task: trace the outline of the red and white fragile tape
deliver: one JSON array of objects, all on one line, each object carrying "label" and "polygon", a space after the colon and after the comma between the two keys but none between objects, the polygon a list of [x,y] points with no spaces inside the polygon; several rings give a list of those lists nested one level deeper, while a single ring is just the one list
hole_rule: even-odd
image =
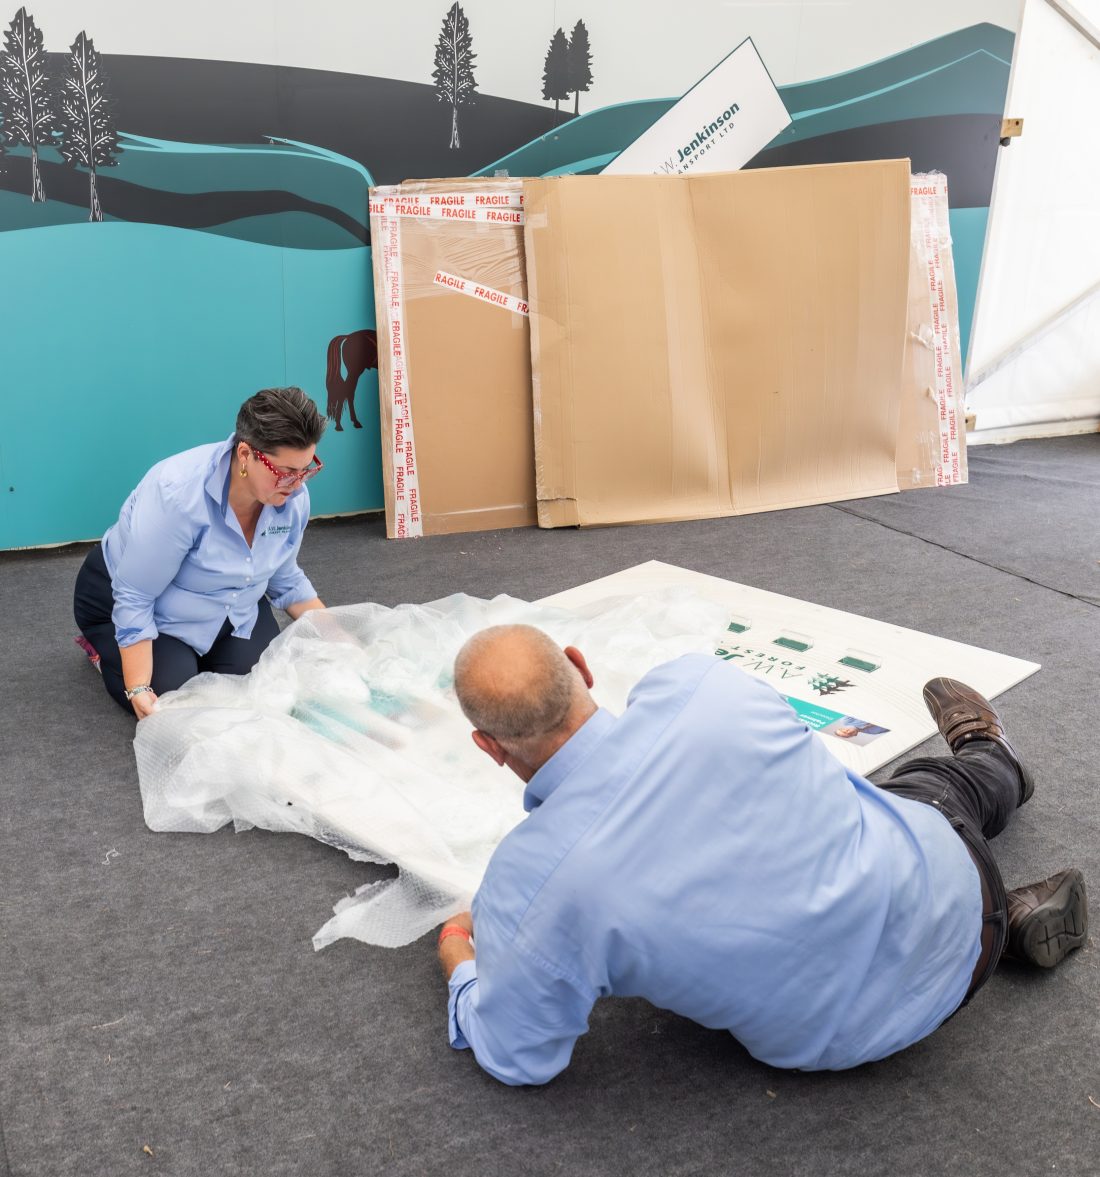
[{"label": "red and white fragile tape", "polygon": [[960,386],[953,359],[954,351],[951,325],[947,311],[946,275],[942,244],[950,239],[946,181],[943,176],[915,176],[911,188],[915,229],[920,235],[927,262],[927,281],[931,305],[940,444],[936,478],[937,485],[952,485],[961,482],[962,449],[965,435],[960,402]]},{"label": "red and white fragile tape", "polygon": [[504,226],[522,226],[524,222],[522,193],[484,192],[463,192],[410,195],[376,195],[370,202],[371,215],[412,219],[432,219],[456,222],[463,221]]},{"label": "red and white fragile tape", "polygon": [[[388,329],[384,344],[388,349],[391,368],[391,435],[392,483],[395,538],[419,537],[423,534],[422,505],[414,435],[407,349],[407,325],[401,266],[401,219],[432,219],[455,222],[464,221],[502,226],[523,225],[523,195],[519,192],[480,191],[407,195],[379,188],[369,203],[371,216],[378,219],[373,248],[381,249]],[[471,296],[526,314],[526,304],[515,297],[472,283]]]},{"label": "red and white fragile tape", "polygon": [[523,315],[529,315],[529,307],[527,301],[484,285],[443,271],[437,271],[433,280],[434,284]]},{"label": "red and white fragile tape", "polygon": [[373,246],[382,248],[388,330],[386,342],[391,362],[391,454],[393,473],[394,538],[418,537],[423,534],[420,491],[414,439],[406,345],[406,325],[401,264],[400,220],[395,216],[386,216],[380,222],[381,242],[375,241]]}]

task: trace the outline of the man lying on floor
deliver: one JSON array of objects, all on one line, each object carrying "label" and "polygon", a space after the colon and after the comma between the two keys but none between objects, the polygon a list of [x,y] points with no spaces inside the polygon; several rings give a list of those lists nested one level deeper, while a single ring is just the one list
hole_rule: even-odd
[{"label": "man lying on floor", "polygon": [[1006,739],[997,712],[978,692],[948,678],[933,679],[923,696],[953,756],[909,761],[881,788],[839,764],[771,687],[708,655],[688,655],[653,670],[636,685],[621,719],[597,707],[589,694],[593,679],[582,654],[525,625],[486,629],[466,643],[455,662],[456,691],[478,747],[524,780],[527,818],[499,844],[469,913],[443,925],[438,950],[448,982],[451,1045],[472,1048],[481,1067],[507,1084],[544,1083],[565,1069],[597,997],[629,994],[735,1036],[757,1059],[781,1068],[842,1069],[885,1057],[927,1036],[975,995],[1004,954],[1050,968],[1087,939],[1086,889],[1079,870],[1007,894],[988,844],[1033,792],[1032,778]]}]

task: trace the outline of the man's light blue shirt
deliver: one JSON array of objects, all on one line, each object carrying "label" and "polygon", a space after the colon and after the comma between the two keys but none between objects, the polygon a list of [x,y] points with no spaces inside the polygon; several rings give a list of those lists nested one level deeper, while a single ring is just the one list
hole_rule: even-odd
[{"label": "man's light blue shirt", "polygon": [[635,688],[620,719],[601,709],[533,776],[524,795],[528,816],[496,850],[473,904],[477,960],[459,964],[450,978],[449,1029],[453,1047],[472,1047],[481,1066],[506,1084],[544,1083],[565,1068],[597,998],[612,995],[635,996],[736,1037],[757,1059],[784,1068],[843,1069],[886,1056],[928,1035],[962,1003],[979,953],[983,905],[978,874],[961,839],[938,810],[877,788],[839,763],[770,686],[708,655],[689,655],[651,671]]},{"label": "man's light blue shirt", "polygon": [[115,603],[112,615],[120,648],[163,633],[182,640],[202,655],[208,651],[228,618],[234,637],[249,638],[256,620],[258,602],[265,593],[278,609],[318,595],[296,562],[309,514],[309,493],[302,485],[280,506],[263,506],[250,549],[228,499],[234,436],[225,441],[198,447],[170,457],[151,468],[124,504],[118,522],[103,536],[102,545]]}]

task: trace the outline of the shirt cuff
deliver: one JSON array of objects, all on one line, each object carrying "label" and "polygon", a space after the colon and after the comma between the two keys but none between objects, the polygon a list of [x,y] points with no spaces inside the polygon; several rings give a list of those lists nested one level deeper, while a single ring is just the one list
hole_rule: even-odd
[{"label": "shirt cuff", "polygon": [[116,629],[116,643],[120,649],[129,647],[145,640],[154,640],[159,636],[159,632],[153,625],[142,629],[130,628]]},{"label": "shirt cuff", "polygon": [[154,619],[153,607],[143,608],[121,607],[116,603],[112,618],[115,625],[116,644],[122,649],[145,640],[154,640],[160,635]]},{"label": "shirt cuff", "polygon": [[458,1001],[466,992],[477,984],[476,961],[468,960],[460,963],[453,971],[448,983],[449,990],[448,1013],[448,1033],[450,1044],[454,1049],[469,1049],[470,1044],[463,1033],[458,1018]]},{"label": "shirt cuff", "polygon": [[303,574],[300,581],[296,581],[292,587],[283,591],[278,597],[272,597],[268,592],[270,604],[274,607],[284,611],[292,604],[315,599],[318,595],[313,585]]}]

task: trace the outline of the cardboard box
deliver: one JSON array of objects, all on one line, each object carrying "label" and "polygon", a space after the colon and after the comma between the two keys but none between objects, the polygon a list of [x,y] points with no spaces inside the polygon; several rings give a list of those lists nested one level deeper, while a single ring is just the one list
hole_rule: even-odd
[{"label": "cardboard box", "polygon": [[910,272],[910,173],[905,160],[674,177],[568,177],[524,182],[528,282],[531,308],[538,511],[540,526],[583,525],[725,516],[898,491],[897,457]]},{"label": "cardboard box", "polygon": [[[548,526],[736,514],[967,480],[957,314],[944,177],[911,177],[904,161],[667,180],[661,207],[630,213],[648,179],[601,177],[528,183],[549,193],[577,183],[600,198],[586,211],[568,194],[574,230],[567,242],[547,202],[536,216],[536,233],[566,280],[582,283],[561,316],[540,317],[535,342],[541,448],[537,463],[544,502],[537,513],[521,180],[426,180],[372,191],[372,205],[387,534],[400,537],[533,524]],[[905,329],[897,331],[898,251],[906,254]],[[579,418],[564,391],[582,371],[579,384]],[[903,167],[913,212],[907,221],[899,185]],[[898,358],[893,375],[879,372],[892,345]],[[692,193],[691,185],[714,184],[711,193]],[[533,254],[536,282],[546,269]],[[552,444],[569,435],[574,449]],[[581,495],[568,482],[581,476]]]},{"label": "cardboard box", "polygon": [[421,180],[371,190],[371,222],[376,301],[383,465],[387,534],[392,538],[530,525],[536,523],[530,357],[522,231],[522,187],[518,179]]}]

